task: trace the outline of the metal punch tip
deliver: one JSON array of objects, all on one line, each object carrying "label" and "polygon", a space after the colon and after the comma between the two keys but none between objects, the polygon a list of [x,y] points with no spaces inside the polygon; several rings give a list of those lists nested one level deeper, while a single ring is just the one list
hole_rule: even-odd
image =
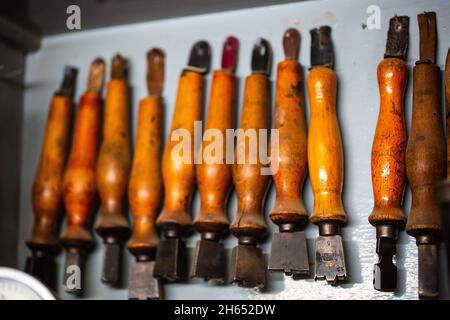
[{"label": "metal punch tip", "polygon": [[69,248],[66,254],[66,257],[64,270],[63,285],[65,291],[72,294],[79,296],[83,294],[84,290],[84,253],[80,249],[76,248]]},{"label": "metal punch tip", "polygon": [[129,286],[129,300],[159,300],[163,299],[162,290],[162,286],[160,281],[154,277],[155,260],[139,259],[136,262],[132,267],[130,271]]},{"label": "metal punch tip", "polygon": [[185,243],[181,238],[166,238],[159,243],[156,254],[154,274],[156,278],[172,282],[185,280],[187,277],[186,271],[187,267],[187,255]]},{"label": "metal punch tip", "polygon": [[206,281],[216,284],[223,284],[225,281],[225,252],[223,244],[218,241],[202,239],[197,242],[194,252],[191,271],[191,277],[195,277],[202,278]]},{"label": "metal punch tip", "polygon": [[230,283],[237,283],[240,287],[256,288],[260,290],[265,290],[267,282],[266,273],[266,268],[264,258],[261,249],[254,245],[246,244],[240,244],[234,248],[233,248],[231,261],[230,278]]}]

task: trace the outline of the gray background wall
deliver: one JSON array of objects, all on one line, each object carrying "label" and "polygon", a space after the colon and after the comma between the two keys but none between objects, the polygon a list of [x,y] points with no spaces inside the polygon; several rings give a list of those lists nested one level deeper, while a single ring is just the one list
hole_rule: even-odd
[{"label": "gray background wall", "polygon": [[[442,70],[450,40],[450,3],[446,0],[355,0],[337,1],[323,0],[172,19],[72,33],[68,31],[63,34],[43,38],[42,49],[26,58],[26,90],[24,100],[20,216],[18,263],[21,268],[29,251],[23,243],[30,231],[32,223],[30,196],[31,185],[41,146],[49,99],[61,80],[64,65],[73,65],[80,68],[77,99],[84,89],[90,61],[97,56],[102,56],[109,61],[116,52],[120,52],[130,60],[130,83],[133,88],[133,120],[136,124],[138,100],[146,95],[145,76],[146,69],[145,52],[153,46],[161,47],[166,53],[166,78],[164,92],[166,107],[166,132],[171,120],[179,72],[186,63],[190,47],[196,40],[205,39],[210,42],[213,52],[212,67],[219,68],[221,45],[226,36],[233,34],[241,41],[237,74],[240,79],[239,110],[241,105],[244,79],[250,72],[251,49],[257,37],[265,37],[273,47],[274,66],[271,79],[275,79],[276,63],[283,59],[281,41],[284,31],[290,27],[297,27],[303,36],[299,61],[305,66],[305,73],[309,66],[310,28],[326,24],[333,28],[332,34],[335,47],[336,67],[339,82],[338,111],[345,152],[345,179],[343,200],[350,222],[343,232],[351,281],[335,288],[312,279],[295,281],[280,275],[270,275],[270,286],[268,292],[262,294],[235,286],[213,287],[196,280],[186,284],[171,284],[164,287],[168,299],[404,299],[415,299],[417,295],[417,258],[415,240],[402,232],[398,245],[399,287],[395,294],[375,292],[372,286],[372,275],[375,258],[375,230],[366,220],[373,206],[370,170],[370,153],[378,112],[378,89],[376,79],[376,66],[383,56],[389,18],[395,14],[411,16],[408,64],[411,68],[418,57],[418,35],[417,14],[426,11],[437,11],[439,44],[437,63]],[[97,246],[87,263],[87,299],[123,299],[127,297],[126,287],[112,290],[100,283],[102,248],[100,239],[96,238]],[[369,30],[362,27],[366,20],[366,9],[371,3],[381,7],[381,30]],[[308,180],[305,185],[304,199],[308,210],[312,209],[312,193]],[[409,123],[411,112],[411,80],[406,95],[405,113]],[[306,232],[312,254],[317,227],[310,225]],[[272,207],[275,195],[273,185],[266,201],[266,214]],[[233,194],[229,207],[230,217],[234,215],[237,203]],[[237,242],[231,235],[225,242],[226,248],[231,249]],[[195,234],[186,242],[191,249],[199,236]],[[410,195],[408,190],[405,197],[405,210],[409,211]],[[194,214],[198,213],[199,203],[196,194],[193,207]],[[270,240],[262,245],[265,254],[270,250]],[[63,263],[62,254],[58,260],[61,267]],[[126,252],[128,265],[132,258]],[[59,290],[63,298],[70,297]],[[448,291],[445,287],[444,296],[448,297]],[[274,230],[272,223],[268,220],[269,227]]]}]

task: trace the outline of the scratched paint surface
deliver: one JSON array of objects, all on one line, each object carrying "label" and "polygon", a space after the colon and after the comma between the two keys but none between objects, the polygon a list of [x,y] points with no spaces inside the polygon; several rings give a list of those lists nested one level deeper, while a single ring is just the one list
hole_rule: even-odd
[{"label": "scratched paint surface", "polygon": [[[335,287],[311,279],[294,281],[281,275],[270,275],[268,291],[263,294],[233,286],[214,287],[197,280],[184,284],[172,284],[165,287],[166,297],[170,299],[417,299],[417,252],[414,240],[402,232],[398,245],[399,289],[395,294],[375,292],[372,287],[372,272],[375,259],[375,230],[367,221],[373,205],[370,169],[370,153],[379,107],[376,68],[383,55],[389,18],[395,14],[411,16],[408,64],[410,71],[418,57],[418,29],[416,15],[424,11],[437,11],[439,41],[437,63],[442,70],[450,40],[450,3],[446,0],[348,0],[332,1],[324,0],[173,19],[49,37],[44,39],[42,50],[27,56],[26,87],[23,134],[20,224],[19,266],[23,266],[28,251],[24,244],[32,223],[30,192],[35,169],[38,159],[49,99],[59,83],[64,65],[69,64],[80,68],[77,92],[77,99],[84,90],[89,62],[99,54],[109,61],[116,52],[120,52],[130,60],[130,83],[133,88],[133,133],[136,127],[138,100],[146,95],[145,74],[145,52],[153,46],[161,47],[167,54],[166,79],[163,94],[167,110],[165,116],[167,136],[172,114],[179,72],[186,63],[190,47],[196,40],[205,39],[211,43],[213,52],[212,67],[217,68],[220,64],[221,44],[227,35],[237,35],[241,42],[237,74],[240,79],[239,94],[239,108],[241,107],[244,78],[250,71],[251,48],[257,37],[265,37],[273,46],[274,67],[271,79],[275,79],[275,64],[283,58],[281,42],[283,33],[289,26],[298,28],[302,36],[300,61],[308,72],[310,42],[309,29],[326,24],[331,25],[336,55],[335,69],[338,79],[338,93],[337,110],[341,128],[345,157],[344,205],[349,219],[348,226],[342,230],[350,279],[348,284]],[[100,283],[102,256],[101,239],[96,238],[97,246],[87,262],[87,299],[123,299],[127,297],[126,285],[119,289],[111,289]],[[361,26],[366,22],[366,8],[374,3],[381,8],[381,30],[370,30]],[[317,228],[309,225],[306,234],[312,259]],[[312,207],[312,191],[307,179],[304,194],[306,208],[310,211]],[[406,95],[406,116],[408,129],[411,113],[411,80]],[[273,205],[275,195],[273,185],[266,201],[266,215]],[[234,215],[237,203],[233,194],[229,207],[230,217]],[[225,244],[229,251],[236,243],[236,239],[230,236]],[[186,242],[192,249],[199,235],[194,235]],[[410,195],[408,190],[405,197],[405,212],[409,211]],[[193,213],[198,212],[199,204],[197,194],[194,200]],[[269,253],[270,239],[263,244],[264,253]],[[127,253],[126,270],[131,262],[131,256]],[[58,258],[59,266],[63,264],[63,255]],[[62,298],[71,298],[61,291]],[[307,102],[306,113],[309,118],[309,107]],[[448,298],[448,288],[443,293]],[[211,84],[208,75],[207,88]],[[275,230],[269,220],[268,225]]]}]

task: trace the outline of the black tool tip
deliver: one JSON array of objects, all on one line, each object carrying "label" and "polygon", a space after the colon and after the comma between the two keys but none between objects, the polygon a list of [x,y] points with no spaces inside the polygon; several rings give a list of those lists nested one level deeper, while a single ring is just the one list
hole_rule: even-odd
[{"label": "black tool tip", "polygon": [[408,47],[409,35],[409,16],[395,16],[390,19],[387,41],[386,44],[386,48],[384,58],[398,58],[404,60],[406,60],[407,51]]},{"label": "black tool tip", "polygon": [[251,67],[253,73],[260,73],[269,76],[270,74],[272,59],[272,53],[270,45],[268,41],[262,38],[258,38],[253,48],[252,54]]},{"label": "black tool tip", "polygon": [[120,275],[121,253],[121,247],[120,243],[114,242],[110,243],[106,242],[105,245],[105,251],[103,265],[102,275],[101,279],[103,283],[108,284],[114,286],[118,285],[120,280]]},{"label": "black tool tip", "polygon": [[208,73],[210,67],[210,63],[211,51],[210,46],[208,42],[203,40],[195,43],[191,50],[189,59],[187,69],[203,74]]},{"label": "black tool tip", "polygon": [[225,283],[225,252],[223,244],[218,241],[201,239],[197,243],[194,251],[191,272],[192,277],[202,278],[206,281],[219,285]]},{"label": "black tool tip", "polygon": [[321,26],[321,27],[310,30],[311,38],[311,67],[318,66],[333,68],[334,66],[334,52],[333,45],[331,37],[331,27],[327,26]]},{"label": "black tool tip", "polygon": [[284,232],[274,233],[272,237],[272,243],[268,266],[268,271],[279,271],[283,272],[287,275],[295,277],[303,276],[307,276],[310,272],[307,246],[305,234],[303,231],[296,231],[294,232]]},{"label": "black tool tip", "polygon": [[431,235],[424,236],[417,237],[418,249],[418,261],[419,289],[418,287],[419,298],[425,300],[439,299],[439,266],[437,238]]},{"label": "black tool tip", "polygon": [[386,292],[391,292],[396,290],[397,284],[397,268],[393,261],[393,259],[396,253],[396,240],[388,237],[377,237],[377,246],[378,262],[374,266],[374,278],[373,282],[375,290]]},{"label": "black tool tip", "polygon": [[154,277],[154,273],[155,261],[151,260],[144,260],[140,261],[138,260],[132,267],[130,271],[129,285],[128,292],[128,296],[130,300],[159,300],[163,298],[162,291],[162,287],[160,281]]},{"label": "black tool tip", "polygon": [[248,244],[240,244],[234,248],[233,248],[231,261],[230,276],[230,283],[237,283],[240,287],[256,288],[263,291],[266,287],[267,279],[265,261],[261,249],[254,245]]},{"label": "black tool tip", "polygon": [[68,66],[66,66],[64,70],[64,74],[63,79],[61,83],[60,88],[56,91],[55,95],[59,95],[64,96],[71,98],[73,98],[75,92],[77,76],[78,74],[78,69],[74,67]]},{"label": "black tool tip", "polygon": [[300,34],[298,30],[293,28],[287,29],[283,36],[283,46],[285,57],[288,60],[297,60],[299,52],[300,42],[301,38]]},{"label": "black tool tip", "polygon": [[46,253],[40,250],[33,250],[31,255],[27,258],[26,262],[25,271],[29,274],[37,278],[49,288],[56,289],[56,264],[54,260],[54,256]]},{"label": "black tool tip", "polygon": [[158,246],[156,254],[154,274],[156,278],[165,280],[170,282],[181,281],[185,280],[187,277],[187,255],[185,243],[181,238],[169,238],[161,241]]}]

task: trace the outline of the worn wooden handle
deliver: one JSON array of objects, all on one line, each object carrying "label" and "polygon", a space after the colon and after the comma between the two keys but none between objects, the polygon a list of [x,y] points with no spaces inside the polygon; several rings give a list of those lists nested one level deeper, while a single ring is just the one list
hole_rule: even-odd
[{"label": "worn wooden handle", "polygon": [[[299,63],[294,60],[286,60],[278,64],[277,80],[276,85],[275,108],[273,123],[273,128],[278,130],[279,136],[279,149],[278,153],[272,152],[271,157],[272,165],[275,160],[278,164],[278,170],[273,176],[276,188],[276,198],[274,207],[270,213],[270,217],[273,222],[277,224],[290,223],[304,223],[309,219],[303,203],[302,194],[303,186],[307,171],[307,140],[305,118],[305,105],[304,98],[302,69]],[[273,158],[277,155],[277,159]]]},{"label": "worn wooden handle", "polygon": [[374,197],[374,207],[368,221],[374,226],[389,223],[404,227],[406,219],[402,209],[402,201],[406,179],[405,155],[406,149],[406,137],[403,108],[405,87],[407,79],[407,67],[405,61],[395,58],[389,58],[383,60],[378,66],[377,72],[380,96],[380,108],[372,150],[371,170],[372,174],[372,182]]},{"label": "worn wooden handle", "polygon": [[64,177],[63,187],[64,201],[67,217],[67,224],[65,229],[60,238],[64,246],[86,247],[91,245],[92,241],[92,237],[90,233],[87,229],[87,223],[94,209],[96,199],[95,168],[97,157],[97,150],[100,125],[101,105],[101,100],[99,94],[87,93],[81,98],[78,108],[70,155]]},{"label": "worn wooden handle", "polygon": [[[227,164],[227,152],[234,152],[226,149],[226,129],[234,129],[235,123],[235,113],[236,81],[234,74],[230,71],[220,70],[214,72],[211,89],[209,108],[202,145],[201,156],[203,156],[201,164],[196,166],[196,174],[201,203],[200,212],[194,221],[195,228],[200,232],[222,232],[227,229],[229,225],[225,210],[226,206],[226,201],[231,188],[232,178],[232,164]],[[216,144],[219,148],[214,148]]]},{"label": "worn wooden handle", "polygon": [[96,171],[96,180],[101,202],[101,210],[95,226],[96,231],[103,237],[116,235],[126,237],[129,233],[129,228],[127,220],[125,217],[126,209],[125,200],[131,161],[130,148],[129,114],[128,91],[127,83],[124,80],[112,79],[107,86],[106,99],[104,111],[103,130],[103,140],[100,148]]},{"label": "worn wooden handle", "polygon": [[67,157],[71,118],[73,110],[72,99],[68,97],[55,95],[52,99],[50,103],[42,149],[38,166],[34,180],[32,191],[32,205],[35,217],[31,235],[26,243],[30,248],[57,247],[58,243],[56,232],[58,219],[62,211],[62,202],[63,188],[62,184],[65,165]]},{"label": "worn wooden handle", "polygon": [[[259,129],[268,129],[269,125],[268,118],[268,114],[270,105],[269,94],[269,84],[267,76],[260,74],[254,74],[247,77],[245,83],[244,97],[240,127],[243,132],[237,140],[235,155],[235,162],[233,166],[233,179],[237,196],[238,204],[237,212],[231,226],[231,231],[237,236],[263,237],[266,232],[267,227],[263,215],[263,208],[264,200],[270,180],[270,175],[261,175],[261,170],[265,165],[262,164],[259,156],[260,142]],[[251,158],[256,159],[255,163],[252,163]],[[255,129],[253,133],[247,129]]]},{"label": "worn wooden handle", "polygon": [[163,155],[162,172],[165,195],[164,206],[161,214],[157,220],[157,225],[163,229],[170,229],[175,228],[181,230],[188,230],[191,226],[191,200],[195,185],[194,151],[194,121],[201,121],[202,113],[202,105],[203,79],[202,75],[196,72],[184,70],[179,80],[178,90],[172,123],[170,133]]},{"label": "worn wooden handle", "polygon": [[336,75],[330,68],[322,67],[315,67],[310,70],[307,79],[307,85],[310,104],[310,125],[308,135],[308,159],[309,173],[314,196],[314,204],[311,221],[316,224],[323,222],[335,221],[341,224],[346,223],[346,216],[341,199],[343,184],[344,172],[343,151],[340,132],[336,112]]},{"label": "worn wooden handle", "polygon": [[407,175],[412,194],[412,204],[406,227],[408,234],[416,236],[425,231],[439,234],[442,228],[440,205],[436,195],[435,186],[444,179],[446,174],[446,144],[444,135],[440,105],[439,80],[439,69],[433,63],[422,63],[415,66],[413,72],[413,103],[412,124],[406,152],[406,165]]},{"label": "worn wooden handle", "polygon": [[161,170],[162,137],[163,125],[163,111],[160,97],[153,96],[144,99],[140,101],[135,149],[129,185],[128,194],[129,201],[134,223],[132,236],[128,244],[129,250],[136,255],[150,251],[155,250],[158,244],[158,237],[156,232],[155,223],[156,217],[159,212],[162,203],[163,193],[163,188]]}]

